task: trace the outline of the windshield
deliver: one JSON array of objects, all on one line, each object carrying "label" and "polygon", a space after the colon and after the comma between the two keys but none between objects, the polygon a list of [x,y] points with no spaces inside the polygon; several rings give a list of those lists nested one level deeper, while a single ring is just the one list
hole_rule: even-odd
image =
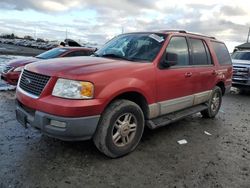
[{"label": "windshield", "polygon": [[146,33],[133,33],[131,34],[125,34],[117,36],[107,43],[100,49],[95,53],[95,56],[102,57],[108,57],[121,58],[126,60],[135,61],[143,61],[152,62],[155,58],[159,52],[165,40],[166,36],[166,35],[162,34]]},{"label": "windshield", "polygon": [[232,59],[243,60],[250,60],[250,52],[236,52],[232,54]]},{"label": "windshield", "polygon": [[63,53],[67,51],[67,49],[57,48],[53,48],[55,49],[52,49],[41,54],[37,56],[36,57],[40,59],[45,59],[56,58],[63,54]]}]

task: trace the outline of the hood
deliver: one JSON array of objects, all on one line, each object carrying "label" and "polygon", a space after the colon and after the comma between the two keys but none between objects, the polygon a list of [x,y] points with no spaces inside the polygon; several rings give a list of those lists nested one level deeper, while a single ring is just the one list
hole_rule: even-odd
[{"label": "hood", "polygon": [[246,64],[250,66],[250,60],[244,60],[232,59],[232,63],[235,64],[244,65],[242,64],[246,65]]},{"label": "hood", "polygon": [[24,65],[38,61],[39,59],[34,57],[30,57],[30,58],[19,59],[10,61],[8,64],[9,66],[13,67],[17,67],[24,66]]},{"label": "hood", "polygon": [[115,69],[123,69],[125,68],[130,69],[132,68],[134,64],[141,64],[139,63],[133,62],[117,59],[105,58],[99,57],[83,56],[81,57],[59,58],[47,60],[40,61],[31,64],[26,67],[27,70],[41,74],[52,76],[68,78],[78,78],[78,77],[83,75]]}]

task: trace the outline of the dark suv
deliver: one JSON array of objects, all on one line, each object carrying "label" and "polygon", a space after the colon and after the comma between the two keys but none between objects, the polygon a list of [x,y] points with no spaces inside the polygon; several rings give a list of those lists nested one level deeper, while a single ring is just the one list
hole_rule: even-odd
[{"label": "dark suv", "polygon": [[225,44],[212,37],[194,34],[183,31],[161,31],[159,32],[143,32],[123,34],[116,37],[107,43],[91,57],[65,58],[44,61],[28,65],[23,71],[16,92],[17,102],[16,112],[18,121],[25,126],[30,125],[38,129],[43,133],[49,136],[63,140],[80,140],[93,139],[97,148],[107,156],[115,158],[126,154],[134,150],[141,139],[145,126],[154,129],[178,120],[192,114],[200,112],[205,118],[214,118],[220,109],[223,94],[230,89],[232,72],[231,59]]}]

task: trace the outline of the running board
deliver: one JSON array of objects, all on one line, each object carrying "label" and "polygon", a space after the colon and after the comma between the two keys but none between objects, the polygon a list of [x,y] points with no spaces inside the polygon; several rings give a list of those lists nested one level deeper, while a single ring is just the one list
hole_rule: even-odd
[{"label": "running board", "polygon": [[202,105],[199,105],[175,112],[173,112],[169,114],[161,116],[157,118],[151,119],[146,121],[147,126],[151,129],[153,129],[161,127],[176,121],[186,117],[187,116],[200,112],[207,109],[209,107],[205,104],[200,104]]}]

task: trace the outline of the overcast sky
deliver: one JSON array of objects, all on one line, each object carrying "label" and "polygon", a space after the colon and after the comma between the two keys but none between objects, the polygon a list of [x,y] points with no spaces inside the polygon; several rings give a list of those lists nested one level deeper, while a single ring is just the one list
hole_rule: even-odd
[{"label": "overcast sky", "polygon": [[14,33],[21,36],[28,34],[34,36],[43,38],[63,40],[67,29],[68,33],[68,37],[78,40],[101,43],[122,32],[141,31],[146,31],[164,29],[183,29],[188,31],[202,33],[214,36],[219,39],[225,41],[231,52],[234,45],[246,42],[248,30],[250,26],[250,3],[246,0],[211,0],[207,1],[197,0],[175,0],[177,1],[161,0],[84,0],[1,0],[0,5],[0,33]]}]

